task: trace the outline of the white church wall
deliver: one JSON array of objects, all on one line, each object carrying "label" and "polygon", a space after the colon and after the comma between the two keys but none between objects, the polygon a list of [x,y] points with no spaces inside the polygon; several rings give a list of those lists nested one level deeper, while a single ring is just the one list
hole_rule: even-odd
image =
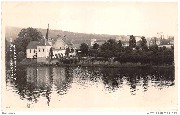
[{"label": "white church wall", "polygon": [[26,57],[29,58],[35,58],[36,52],[37,54],[37,49],[26,49]]}]

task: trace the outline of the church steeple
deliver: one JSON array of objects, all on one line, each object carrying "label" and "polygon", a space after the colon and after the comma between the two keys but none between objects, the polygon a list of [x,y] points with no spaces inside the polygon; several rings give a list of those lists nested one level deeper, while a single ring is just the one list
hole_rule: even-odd
[{"label": "church steeple", "polygon": [[46,35],[46,39],[48,42],[48,40],[49,34],[48,36],[49,32],[49,23],[48,26]]}]

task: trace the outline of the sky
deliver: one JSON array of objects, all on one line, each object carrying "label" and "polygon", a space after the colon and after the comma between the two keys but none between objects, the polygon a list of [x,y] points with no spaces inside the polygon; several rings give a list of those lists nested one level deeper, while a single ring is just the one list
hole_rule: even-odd
[{"label": "sky", "polygon": [[24,28],[28,27],[41,28],[47,28],[48,22],[51,30],[52,29],[83,33],[107,34],[116,35],[132,35],[157,36],[157,32],[163,32],[164,35],[170,35],[177,36],[178,18],[178,3],[162,2],[24,2],[20,2],[2,2],[2,22],[7,26],[23,27]]}]

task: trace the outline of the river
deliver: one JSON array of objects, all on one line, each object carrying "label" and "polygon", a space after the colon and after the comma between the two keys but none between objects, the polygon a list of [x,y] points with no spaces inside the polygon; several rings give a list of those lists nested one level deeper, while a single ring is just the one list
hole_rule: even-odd
[{"label": "river", "polygon": [[132,110],[136,111],[141,110],[171,110],[177,108],[177,93],[175,81],[175,74],[173,69],[157,68],[152,69],[146,68],[122,68],[88,67],[16,67],[15,71],[12,72],[11,69],[7,69],[6,74],[6,90],[7,100],[4,107],[13,109],[26,108],[41,108],[74,109],[74,108],[86,110],[87,109],[101,109],[108,108],[106,109],[128,110]]}]

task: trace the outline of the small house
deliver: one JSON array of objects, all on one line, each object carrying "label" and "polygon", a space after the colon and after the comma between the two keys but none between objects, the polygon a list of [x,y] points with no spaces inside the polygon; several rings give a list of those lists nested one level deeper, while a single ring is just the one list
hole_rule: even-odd
[{"label": "small house", "polygon": [[37,41],[31,41],[26,48],[26,57],[30,59],[36,59],[37,57],[37,45],[40,43]]}]

